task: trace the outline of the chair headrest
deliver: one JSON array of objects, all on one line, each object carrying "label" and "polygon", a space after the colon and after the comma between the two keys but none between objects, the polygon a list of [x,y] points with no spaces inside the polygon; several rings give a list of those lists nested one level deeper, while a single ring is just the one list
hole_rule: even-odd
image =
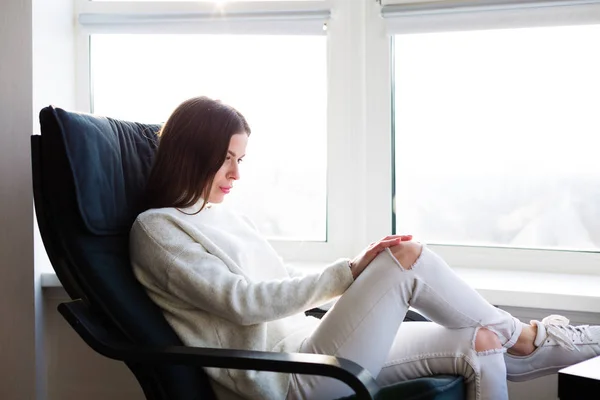
[{"label": "chair headrest", "polygon": [[149,174],[158,143],[157,133],[160,129],[160,125],[131,122],[83,113],[72,112],[50,106],[41,110],[40,117],[42,136],[50,135],[61,140],[64,145],[74,181],[79,212],[87,229],[92,233],[98,235],[127,234],[138,212],[139,202]]}]

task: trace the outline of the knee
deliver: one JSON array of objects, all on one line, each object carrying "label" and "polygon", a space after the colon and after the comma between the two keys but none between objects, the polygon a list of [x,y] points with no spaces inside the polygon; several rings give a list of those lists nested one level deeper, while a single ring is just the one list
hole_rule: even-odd
[{"label": "knee", "polygon": [[496,349],[502,348],[502,345],[497,335],[491,331],[485,328],[480,328],[477,332],[475,338],[474,346],[476,351],[479,352]]},{"label": "knee", "polygon": [[421,254],[422,249],[422,245],[417,242],[409,241],[407,242],[402,242],[395,246],[390,247],[391,252],[401,265],[406,269],[411,269],[414,264]]}]

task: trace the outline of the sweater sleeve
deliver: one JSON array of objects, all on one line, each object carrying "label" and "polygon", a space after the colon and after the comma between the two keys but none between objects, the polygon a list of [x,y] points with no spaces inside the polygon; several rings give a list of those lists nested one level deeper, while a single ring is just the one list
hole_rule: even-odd
[{"label": "sweater sleeve", "polygon": [[157,232],[144,227],[143,223],[137,221],[132,230],[131,254],[134,265],[144,270],[156,280],[163,283],[163,289],[191,305],[241,325],[252,325],[286,317],[314,307],[342,294],[351,284],[353,280],[347,260],[339,260],[320,271],[297,277],[257,282],[251,282],[242,275],[231,272],[225,263],[213,254],[208,253],[203,246],[195,241],[180,228],[175,225]]},{"label": "sweater sleeve", "polygon": [[306,275],[307,275],[308,271],[293,266],[287,263],[283,262],[283,260],[282,259],[282,263],[285,267],[290,277],[294,278],[298,277],[302,277]]}]

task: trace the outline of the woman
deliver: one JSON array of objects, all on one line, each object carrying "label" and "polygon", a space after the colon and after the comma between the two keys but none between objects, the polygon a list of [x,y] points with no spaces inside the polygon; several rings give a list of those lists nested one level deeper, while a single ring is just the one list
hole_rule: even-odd
[{"label": "woman", "polygon": [[[341,259],[314,273],[302,273],[284,265],[273,249],[248,220],[219,205],[240,177],[239,164],[243,159],[251,130],[243,116],[233,108],[205,97],[186,100],[175,110],[162,129],[157,153],[147,186],[144,212],[139,215],[131,229],[130,250],[134,273],[186,345],[254,350],[329,354],[353,360],[368,370],[381,385],[434,374],[464,375],[469,399],[508,399],[506,379],[524,380],[556,372],[559,368],[600,354],[599,327],[572,327],[565,319],[556,316],[526,324],[488,303],[456,275],[440,257],[408,235],[386,237],[371,245],[353,259]],[[239,370],[207,369],[218,392],[234,392],[245,398],[268,399],[327,399],[351,394],[348,387],[330,378]],[[339,300],[321,320],[303,315],[305,310],[322,305],[339,296]],[[413,306],[434,322],[401,324],[409,306]]]}]

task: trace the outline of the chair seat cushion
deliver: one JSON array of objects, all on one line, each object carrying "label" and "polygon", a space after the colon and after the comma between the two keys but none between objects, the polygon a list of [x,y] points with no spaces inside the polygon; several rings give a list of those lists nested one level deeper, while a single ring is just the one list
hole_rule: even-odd
[{"label": "chair seat cushion", "polygon": [[[421,378],[403,382],[381,388],[375,400],[461,400],[465,398],[464,383],[462,376],[448,376],[440,375],[440,376]],[[357,396],[350,396],[338,400],[354,400]]]}]

